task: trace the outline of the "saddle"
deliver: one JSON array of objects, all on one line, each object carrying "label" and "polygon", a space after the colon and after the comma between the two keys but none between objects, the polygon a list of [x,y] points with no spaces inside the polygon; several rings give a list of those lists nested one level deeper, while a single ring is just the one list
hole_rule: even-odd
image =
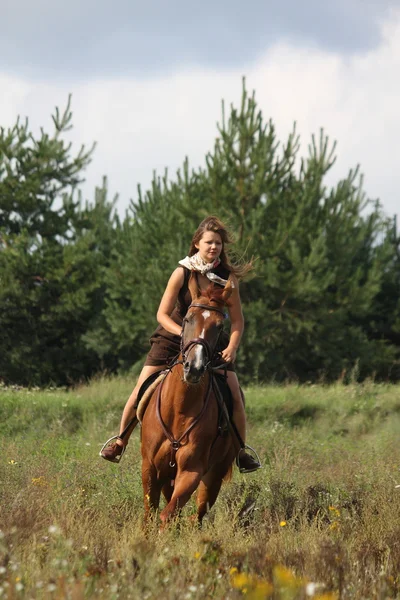
[{"label": "saddle", "polygon": [[[161,370],[150,375],[144,382],[140,388],[135,406],[139,423],[142,423],[145,411],[151,397],[156,389],[165,378],[169,370]],[[230,419],[232,419],[233,413],[233,399],[231,391],[226,381],[226,377],[218,372],[213,374],[215,384],[218,388],[214,392],[219,394],[226,407]],[[229,431],[226,419],[226,411],[222,409],[218,401],[218,431],[220,435],[225,436]]]},{"label": "saddle", "polygon": [[143,383],[139,390],[136,402],[134,406],[136,410],[136,415],[140,424],[142,423],[143,417],[149,401],[151,397],[155,390],[161,382],[167,375],[168,371],[160,370],[162,371],[157,371],[149,376]]}]

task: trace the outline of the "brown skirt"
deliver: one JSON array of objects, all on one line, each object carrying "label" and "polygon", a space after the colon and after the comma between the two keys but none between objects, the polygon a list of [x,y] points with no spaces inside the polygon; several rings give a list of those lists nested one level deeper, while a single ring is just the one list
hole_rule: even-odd
[{"label": "brown skirt", "polygon": [[[180,340],[179,336],[172,336],[168,338],[156,332],[150,337],[151,347],[145,361],[144,366],[157,366],[161,367],[168,366],[177,358],[180,352]],[[228,346],[229,339],[228,334],[221,336],[221,342],[218,346],[218,351],[221,351]],[[235,371],[234,363],[230,363],[226,366],[228,371]],[[222,359],[218,359],[213,365],[216,366],[223,363]]]}]

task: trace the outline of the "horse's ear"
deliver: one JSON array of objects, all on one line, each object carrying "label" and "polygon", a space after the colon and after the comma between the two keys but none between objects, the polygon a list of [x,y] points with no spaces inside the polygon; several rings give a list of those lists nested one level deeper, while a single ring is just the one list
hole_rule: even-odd
[{"label": "horse's ear", "polygon": [[189,278],[188,287],[192,300],[194,300],[198,298],[200,294],[199,293],[199,288],[197,279],[196,275],[194,271],[192,271]]},{"label": "horse's ear", "polygon": [[227,303],[227,302],[231,295],[235,286],[230,276],[223,290],[222,297],[223,300],[226,305]]}]

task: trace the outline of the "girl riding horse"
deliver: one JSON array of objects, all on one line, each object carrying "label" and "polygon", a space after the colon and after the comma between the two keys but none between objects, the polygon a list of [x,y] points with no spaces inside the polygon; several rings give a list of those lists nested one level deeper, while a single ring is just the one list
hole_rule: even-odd
[{"label": "girl riding horse", "polygon": [[136,416],[136,404],[138,393],[142,385],[152,374],[168,367],[179,354],[183,321],[192,300],[188,285],[190,274],[195,273],[200,294],[205,293],[211,286],[221,290],[229,280],[232,288],[228,306],[230,321],[230,335],[223,332],[219,339],[217,349],[220,353],[219,365],[224,365],[224,370],[233,400],[233,429],[238,431],[236,446],[239,441],[239,450],[237,460],[240,472],[245,473],[255,471],[261,467],[259,461],[244,449],[246,433],[246,421],[243,398],[234,366],[236,355],[244,329],[244,320],[241,305],[238,282],[252,267],[251,263],[238,265],[230,262],[226,245],[232,241],[225,226],[217,217],[209,216],[201,222],[193,237],[188,256],[181,261],[170,277],[157,313],[158,326],[151,338],[151,348],[139,377],[137,383],[124,408],[120,426],[120,433],[115,442],[104,446],[100,453],[103,459],[113,462],[119,462],[124,452],[131,434],[137,423]]}]

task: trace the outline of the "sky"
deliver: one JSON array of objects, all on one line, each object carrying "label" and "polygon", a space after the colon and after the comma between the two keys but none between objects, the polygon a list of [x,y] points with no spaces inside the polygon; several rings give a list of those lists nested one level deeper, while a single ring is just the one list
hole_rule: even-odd
[{"label": "sky", "polygon": [[32,131],[52,130],[51,116],[56,106],[63,108],[72,93],[73,129],[67,136],[75,148],[98,143],[83,186],[84,197],[92,201],[95,188],[106,174],[111,197],[119,193],[117,206],[122,215],[137,195],[137,184],[148,189],[154,172],[162,176],[166,168],[172,181],[187,155],[192,169],[205,165],[205,153],[212,150],[221,116],[221,100],[238,105],[241,96],[243,75],[249,92],[253,91],[265,120],[273,119],[279,139],[283,144],[296,121],[301,140],[301,153],[305,156],[312,134],[318,135],[321,128],[337,146],[337,161],[326,182],[333,185],[359,163],[364,177],[364,189],[371,200],[379,198],[387,215],[400,214],[400,0],[336,0],[330,3],[319,0],[247,0],[203,0],[199,3],[188,0],[113,0],[70,0],[67,4],[58,0],[0,0],[0,126],[7,128],[15,123],[17,116],[28,117]]}]

